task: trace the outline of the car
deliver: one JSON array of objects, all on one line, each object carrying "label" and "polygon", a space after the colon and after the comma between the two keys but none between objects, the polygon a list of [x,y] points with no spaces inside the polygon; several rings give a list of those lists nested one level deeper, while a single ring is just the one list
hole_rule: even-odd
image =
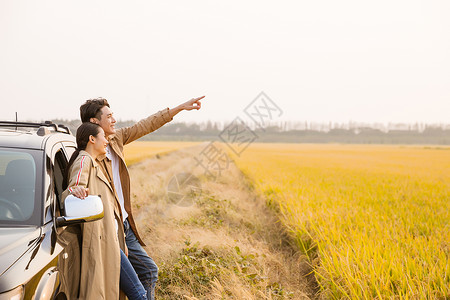
[{"label": "car", "polygon": [[80,224],[101,219],[103,215],[103,207],[100,197],[94,196],[86,201],[72,197],[69,202],[62,199],[63,179],[70,157],[76,149],[75,138],[67,127],[47,121],[42,123],[0,121],[0,300],[9,299],[70,299],[67,286],[76,281],[79,275],[75,267],[73,272],[69,268],[76,264],[74,252],[80,248],[72,240],[61,238],[76,229]]}]

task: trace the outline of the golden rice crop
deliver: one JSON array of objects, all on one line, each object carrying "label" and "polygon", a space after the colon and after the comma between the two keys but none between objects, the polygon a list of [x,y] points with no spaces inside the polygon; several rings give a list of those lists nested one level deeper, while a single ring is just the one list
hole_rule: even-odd
[{"label": "golden rice crop", "polygon": [[157,154],[161,155],[162,154],[183,148],[189,147],[200,143],[196,142],[188,142],[154,141],[136,141],[129,144],[124,147],[124,152],[125,158],[127,165],[131,165],[138,162],[142,161],[142,160],[156,155]]},{"label": "golden rice crop", "polygon": [[315,274],[324,298],[373,299],[394,298],[399,299],[437,299],[450,297],[450,148],[414,146],[318,145],[283,144],[254,144],[235,159],[237,164],[255,183],[257,187],[269,200],[279,203],[283,221],[292,233],[300,248],[309,258],[315,269]]}]

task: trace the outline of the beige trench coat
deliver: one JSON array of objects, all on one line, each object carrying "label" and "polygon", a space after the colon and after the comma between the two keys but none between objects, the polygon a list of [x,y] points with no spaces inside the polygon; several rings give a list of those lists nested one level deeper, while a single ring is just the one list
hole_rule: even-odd
[{"label": "beige trench coat", "polygon": [[[124,207],[128,215],[128,221],[133,232],[142,246],[146,246],[138,233],[133,215],[130,196],[130,176],[125,161],[123,151],[124,144],[125,145],[132,142],[147,134],[156,130],[168,122],[172,120],[169,113],[169,109],[167,108],[148,117],[129,127],[117,129],[115,134],[108,137],[110,149],[116,153],[120,160],[119,172],[121,181],[124,200]],[[104,155],[97,157],[100,166],[105,174],[112,179],[113,174],[111,161]],[[114,186],[113,180],[109,183]],[[120,211],[121,218],[122,220],[122,215]]]},{"label": "beige trench coat", "polygon": [[[120,220],[119,210],[115,193],[108,180],[101,170],[96,162],[84,151],[80,151],[69,172],[68,184],[68,188],[63,194],[63,200],[69,193],[71,188],[78,186],[82,186],[89,189],[89,194],[94,195],[100,195],[103,203],[104,211],[104,217],[100,220],[82,224],[81,231],[81,255],[79,291],[80,299],[91,299],[95,300],[104,299],[108,300],[119,299],[120,257],[120,246],[122,250],[125,244],[124,237],[123,226],[116,226],[116,220]],[[73,291],[69,291],[71,295],[76,293]]]}]

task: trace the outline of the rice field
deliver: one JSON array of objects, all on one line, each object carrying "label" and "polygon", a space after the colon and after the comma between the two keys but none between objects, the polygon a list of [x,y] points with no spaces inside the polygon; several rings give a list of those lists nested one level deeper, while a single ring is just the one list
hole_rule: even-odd
[{"label": "rice field", "polygon": [[315,276],[320,288],[322,297],[326,299],[450,299],[450,148],[440,147],[407,146],[267,144],[253,144],[234,161],[254,183],[258,191],[264,195],[270,204],[279,208],[283,222],[292,234],[299,248],[314,267]]},{"label": "rice field", "polygon": [[156,155],[160,155],[183,148],[193,146],[199,144],[199,142],[186,142],[156,141],[136,141],[129,144],[124,147],[124,152],[125,158],[127,165],[131,165],[141,161],[145,159]]}]

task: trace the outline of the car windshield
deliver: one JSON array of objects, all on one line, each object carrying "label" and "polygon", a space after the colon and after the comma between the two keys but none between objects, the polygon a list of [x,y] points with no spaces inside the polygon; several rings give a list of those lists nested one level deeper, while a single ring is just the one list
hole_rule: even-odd
[{"label": "car windshield", "polygon": [[5,148],[0,148],[0,225],[7,225],[11,224],[24,225],[37,225],[39,222],[40,210],[41,187],[42,178],[37,174],[42,174],[42,169],[41,165],[42,157],[42,152],[37,150],[29,150]]}]

